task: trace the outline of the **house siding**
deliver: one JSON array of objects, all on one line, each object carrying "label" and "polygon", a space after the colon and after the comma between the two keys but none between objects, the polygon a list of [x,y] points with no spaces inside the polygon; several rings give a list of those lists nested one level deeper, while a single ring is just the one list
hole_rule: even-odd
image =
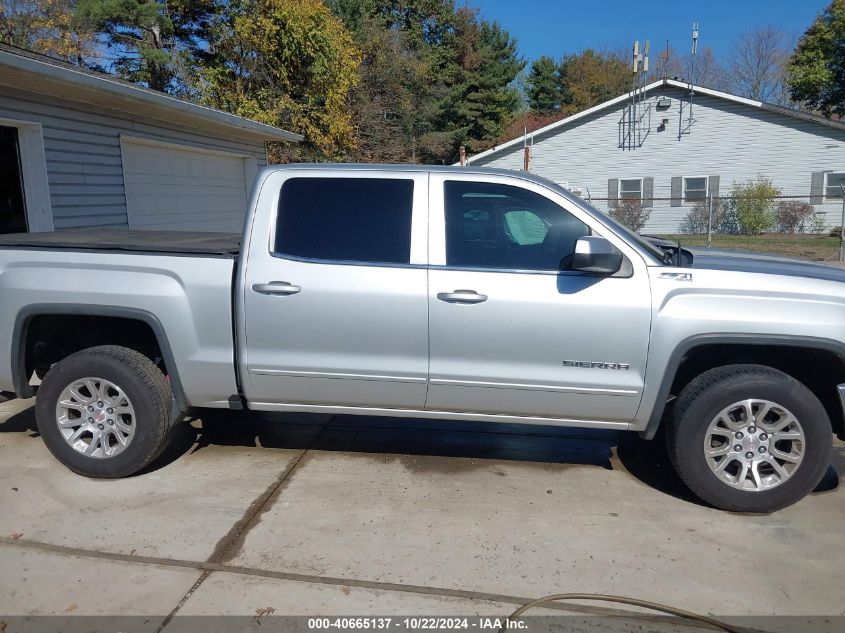
[{"label": "house siding", "polygon": [[[653,178],[655,203],[647,229],[657,230],[675,227],[692,206],[688,202],[673,208],[670,204],[673,177],[718,176],[721,196],[729,195],[732,184],[762,175],[769,176],[784,195],[804,196],[809,201],[813,172],[845,171],[845,131],[822,124],[707,95],[695,95],[693,105],[694,121],[688,134],[679,135],[679,103],[684,100],[686,117],[688,92],[669,86],[661,86],[650,90],[644,103],[651,105],[651,120],[648,134],[640,147],[630,150],[619,148],[619,122],[625,110],[625,103],[602,110],[569,125],[535,136],[532,154],[532,172],[574,189],[580,189],[584,198],[601,199],[596,205],[605,210],[609,180],[628,178]],[[473,165],[521,169],[524,156],[520,144],[474,161]],[[828,226],[839,225],[841,206],[840,201],[818,204],[814,209],[823,213]],[[666,96],[673,102],[667,111],[656,110],[656,101]],[[662,118],[669,118],[665,130],[658,131]]]},{"label": "house siding", "polygon": [[53,220],[55,229],[91,226],[128,227],[120,142],[121,135],[179,144],[204,149],[236,153],[255,158],[259,167],[267,163],[264,142],[253,142],[199,130],[187,130],[163,121],[128,115],[117,111],[91,107],[79,102],[4,87],[0,97],[0,118],[40,123],[42,127]]}]

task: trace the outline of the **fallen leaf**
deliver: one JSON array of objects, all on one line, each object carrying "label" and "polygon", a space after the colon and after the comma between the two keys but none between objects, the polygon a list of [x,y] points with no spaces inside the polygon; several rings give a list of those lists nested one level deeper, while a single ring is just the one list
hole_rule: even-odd
[{"label": "fallen leaf", "polygon": [[71,604],[65,609],[65,613],[70,613],[75,612],[78,608],[79,607],[75,604]]},{"label": "fallen leaf", "polygon": [[266,608],[256,609],[255,611],[257,619],[267,615],[271,615],[275,612],[275,608],[271,607],[264,607]]},{"label": "fallen leaf", "polygon": [[349,595],[351,592],[350,588],[346,586],[342,586],[341,590],[345,595]]},{"label": "fallen leaf", "polygon": [[12,540],[18,540],[23,537],[24,534],[22,533],[13,533],[9,535]]}]

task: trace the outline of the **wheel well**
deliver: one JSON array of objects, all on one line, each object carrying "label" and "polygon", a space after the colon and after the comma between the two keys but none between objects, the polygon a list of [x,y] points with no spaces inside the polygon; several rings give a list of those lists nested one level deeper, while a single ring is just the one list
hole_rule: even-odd
[{"label": "wheel well", "polygon": [[153,328],[143,320],[125,317],[76,314],[42,314],[29,317],[22,331],[23,357],[17,361],[21,362],[26,384],[34,371],[45,372],[53,364],[78,351],[100,345],[118,345],[132,349],[148,357],[168,376],[172,368],[168,368],[163,352]]},{"label": "wheel well", "polygon": [[836,433],[841,436],[845,433],[843,426],[843,412],[836,386],[845,382],[845,360],[835,352],[819,348],[783,345],[729,344],[708,344],[695,347],[687,352],[676,372],[669,393],[674,397],[695,377],[712,368],[729,364],[750,363],[772,367],[790,375],[810,389],[824,405]]}]

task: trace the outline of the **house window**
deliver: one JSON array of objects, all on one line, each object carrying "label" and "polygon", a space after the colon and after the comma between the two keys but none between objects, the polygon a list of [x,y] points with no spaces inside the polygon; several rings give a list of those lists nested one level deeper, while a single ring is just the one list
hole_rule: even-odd
[{"label": "house window", "polygon": [[832,198],[843,198],[843,192],[842,187],[845,186],[845,172],[829,172],[825,174],[825,197],[829,199]]},{"label": "house window", "polygon": [[684,190],[683,194],[685,202],[693,202],[707,198],[707,177],[692,177],[690,178],[684,178]]},{"label": "house window", "polygon": [[636,179],[620,179],[619,184],[619,198],[623,199],[642,200],[642,187],[643,181],[640,177]]}]

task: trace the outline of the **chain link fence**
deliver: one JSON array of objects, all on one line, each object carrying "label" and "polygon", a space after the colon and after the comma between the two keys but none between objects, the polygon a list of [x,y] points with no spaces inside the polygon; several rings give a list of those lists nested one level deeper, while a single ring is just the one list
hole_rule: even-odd
[{"label": "chain link fence", "polygon": [[718,197],[709,196],[694,200],[673,198],[633,199],[588,198],[592,205],[639,233],[669,238],[688,246],[741,249],[779,254],[819,261],[840,261],[845,253],[842,247],[842,226],[845,209],[842,198],[799,196],[782,196],[762,198],[746,197]]}]

